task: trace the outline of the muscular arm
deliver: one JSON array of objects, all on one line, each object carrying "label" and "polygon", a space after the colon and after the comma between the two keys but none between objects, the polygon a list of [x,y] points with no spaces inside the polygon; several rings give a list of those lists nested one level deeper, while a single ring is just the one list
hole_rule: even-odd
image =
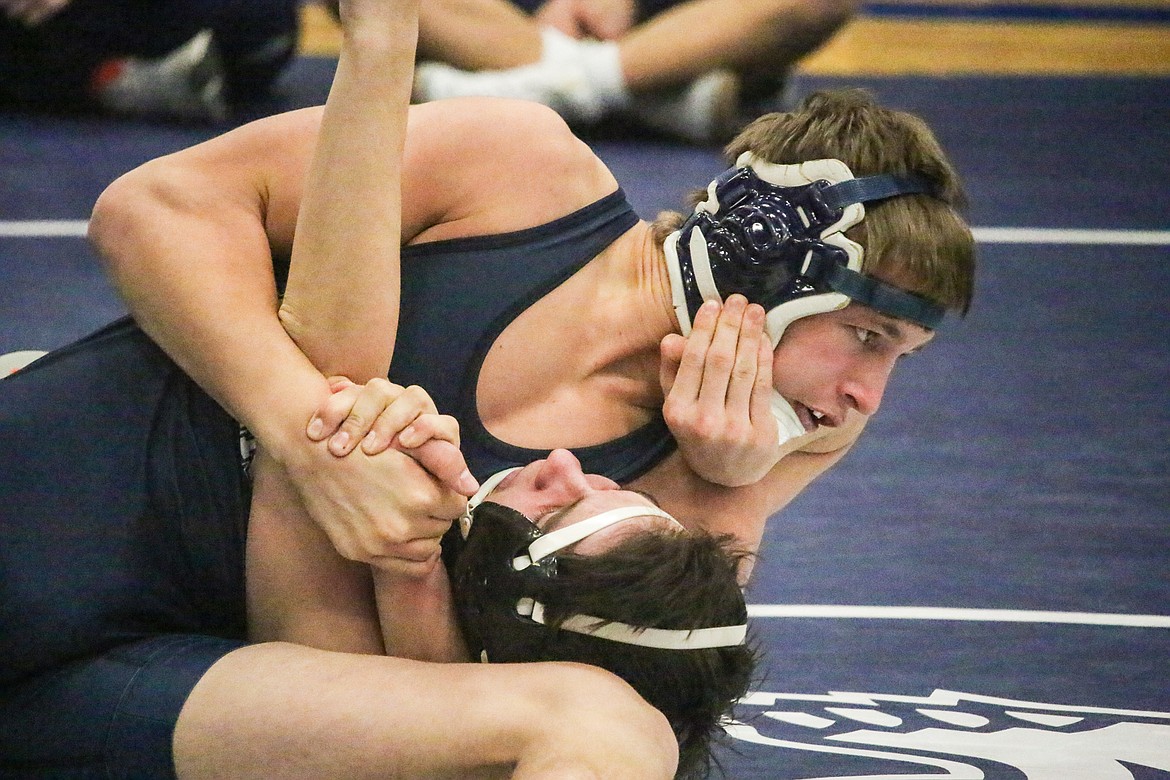
[{"label": "muscular arm", "polygon": [[[284,384],[295,377],[317,372],[275,317],[278,305],[271,258],[290,255],[304,188],[323,111],[316,107],[262,119],[204,143],[148,163],[119,178],[97,200],[89,232],[115,284],[140,326],[202,387],[266,443],[280,462],[298,454],[307,420],[284,402]],[[402,163],[402,243],[526,228],[566,214],[616,186],[608,170],[575,139],[553,111],[532,104],[486,99],[466,99],[412,107]],[[359,332],[350,327],[344,337],[365,340],[355,355],[383,352],[388,361],[394,332]],[[305,341],[304,347],[330,361],[340,351]],[[286,321],[302,321],[301,308],[285,309]],[[334,275],[331,281],[356,287],[352,275]],[[572,165],[574,176],[566,181],[560,173]],[[342,213],[341,225],[361,224]],[[534,167],[547,174],[533,181]]]},{"label": "muscular arm", "polygon": [[417,5],[382,4],[377,13],[345,11],[341,55],[324,114],[297,221],[297,237],[293,244],[289,278],[279,314],[284,328],[317,368],[328,374],[344,375],[360,383],[388,373],[396,331],[400,292],[401,193],[402,161],[418,27]]},{"label": "muscular arm", "polygon": [[140,325],[182,368],[278,455],[300,439],[307,417],[328,391],[320,374],[284,331],[275,315],[278,305],[271,263],[270,238],[278,251],[291,245],[295,207],[315,137],[321,110],[310,109],[253,123],[214,140],[146,164],[115,181],[96,202],[89,236],[106,262],[112,278]]},{"label": "muscular arm", "polygon": [[[422,576],[356,563],[340,557],[320,528],[311,520],[287,474],[261,451],[254,462],[254,495],[249,526],[246,575],[250,640],[255,641],[287,641],[321,649],[366,654],[385,654],[418,660],[448,662],[468,660],[454,617],[445,567],[437,564]],[[394,450],[376,456],[386,478],[401,484],[429,479],[412,459]],[[360,451],[349,456],[360,461],[371,460]]]}]

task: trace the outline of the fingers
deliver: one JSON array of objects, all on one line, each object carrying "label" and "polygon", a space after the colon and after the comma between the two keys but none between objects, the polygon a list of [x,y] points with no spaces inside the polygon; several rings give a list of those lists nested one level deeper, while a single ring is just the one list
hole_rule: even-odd
[{"label": "fingers", "polygon": [[371,560],[371,565],[381,570],[399,577],[420,579],[429,575],[438,564],[441,558],[441,545],[439,540],[426,540],[426,544],[421,544],[414,550],[401,557],[387,556],[380,556]]},{"label": "fingers", "polygon": [[437,481],[422,472],[416,464],[411,464],[420,478],[411,480],[396,479],[391,486],[396,496],[384,505],[370,506],[363,512],[367,523],[345,529],[336,539],[332,533],[330,538],[339,553],[346,558],[367,563],[392,559],[416,562],[427,561],[438,548],[442,538],[466,504],[466,499],[441,486]]},{"label": "fingers", "polygon": [[687,339],[681,335],[672,333],[665,336],[660,344],[660,351],[659,378],[664,397],[671,394],[678,373],[681,366],[682,356],[686,347]]},{"label": "fingers", "polygon": [[[461,496],[470,497],[477,491],[478,484],[470,472],[460,450],[452,442],[432,439],[407,452],[443,485]],[[456,499],[455,503],[441,507],[439,511],[453,510],[452,517],[457,516],[462,510],[464,502]]]},{"label": "fingers", "polygon": [[[730,412],[747,417],[750,412],[750,406],[761,372],[761,343],[763,334],[764,314],[762,307],[752,304],[745,307],[742,313],[738,330],[734,335],[735,340],[733,364],[726,393],[726,403]],[[764,381],[770,385],[770,342],[769,345],[769,367]]]},{"label": "fingers", "polygon": [[690,334],[686,339],[671,391],[671,396],[685,402],[698,399],[703,383],[705,360],[717,322],[720,305],[716,302],[708,301],[701,306],[695,316]]},{"label": "fingers", "polygon": [[770,403],[773,390],[772,381],[773,350],[770,340],[761,334],[757,347],[757,368],[749,405],[751,419],[754,425],[769,420],[772,415]]},{"label": "fingers", "polygon": [[733,369],[736,364],[736,353],[747,300],[739,295],[732,295],[727,300],[720,311],[704,357],[702,382],[699,394],[699,402],[711,405],[723,406],[728,399],[728,391]]},{"label": "fingers", "polygon": [[[398,437],[410,427],[422,425],[419,421],[422,416],[431,415],[438,417],[436,408],[430,396],[416,384],[402,389],[387,382],[390,387],[402,390],[388,405],[379,391],[365,395],[354,408],[338,433],[331,439],[330,448],[337,455],[347,454],[360,440],[364,453],[372,455],[381,452],[395,443]],[[413,440],[426,441],[427,431],[433,430],[435,436],[458,444],[458,426],[455,422],[454,432],[435,421],[428,427],[416,427]],[[344,441],[334,441],[346,432],[352,424],[352,435]]]},{"label": "fingers", "polygon": [[351,413],[366,387],[370,388],[370,393],[380,393],[386,405],[401,392],[402,388],[385,380],[374,380],[366,386],[356,384],[344,377],[334,377],[328,379],[331,394],[322,404],[310,420],[306,432],[310,439],[318,442],[336,434]]},{"label": "fingers", "polygon": [[[664,360],[660,367],[660,379],[665,393],[676,392],[681,400],[696,400],[711,408],[727,406],[746,412],[757,377],[760,342],[763,338],[764,312],[761,306],[749,303],[739,294],[729,297],[722,307],[716,302],[705,302],[696,315],[691,333],[686,339],[676,370],[667,363],[680,346],[677,338],[664,339],[661,347]],[[673,382],[668,381],[668,374],[673,374]]]},{"label": "fingers", "polygon": [[[402,432],[422,415],[437,414],[433,401],[427,393],[418,386],[403,387],[382,379],[374,379],[364,385],[355,385],[344,380],[330,379],[331,387],[336,389],[312,417],[306,430],[308,436],[317,442],[329,438],[329,450],[336,456],[347,456],[360,442],[366,454],[376,454],[388,448]],[[420,443],[429,435],[457,443],[457,426],[454,434],[442,423],[434,422],[414,434]]]},{"label": "fingers", "polygon": [[[432,439],[448,442],[458,447],[460,442],[458,421],[450,415],[442,415],[431,413],[425,413],[418,416],[398,433],[392,444],[402,450],[408,450],[413,449]],[[376,453],[363,442],[363,450],[370,454]]]}]

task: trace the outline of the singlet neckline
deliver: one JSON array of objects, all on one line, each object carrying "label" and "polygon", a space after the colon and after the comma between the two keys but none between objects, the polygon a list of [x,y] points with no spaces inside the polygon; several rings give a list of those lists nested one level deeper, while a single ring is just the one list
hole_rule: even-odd
[{"label": "singlet neckline", "polygon": [[[541,238],[554,236],[591,220],[611,209],[615,209],[615,216],[627,211],[638,219],[629,205],[623,189],[619,187],[614,191],[565,215],[538,225],[494,233],[438,239],[404,246],[401,252],[413,256],[426,254],[430,251],[439,252],[480,251],[525,244]],[[619,232],[615,240],[630,229],[632,225]]]},{"label": "singlet neckline", "polygon": [[[506,441],[490,433],[479,414],[477,392],[479,381],[488,352],[505,330],[522,313],[556,289],[594,260],[640,222],[620,187],[613,192],[566,215],[540,225],[485,236],[452,238],[412,245],[410,249],[424,250],[429,246],[445,252],[459,251],[465,243],[468,249],[498,248],[529,243],[547,236],[557,236],[608,215],[614,226],[622,226],[621,217],[629,213],[634,220],[617,230],[594,255],[573,266],[559,269],[532,286],[539,291],[519,313],[509,311],[496,318],[476,344],[460,395],[464,421],[462,435],[474,439],[479,446],[505,460],[524,463],[546,457],[553,449],[521,446]],[[620,436],[596,444],[570,447],[585,464],[593,453],[603,453],[615,449],[626,449],[630,444],[673,441],[660,410],[656,410],[646,423]]]}]

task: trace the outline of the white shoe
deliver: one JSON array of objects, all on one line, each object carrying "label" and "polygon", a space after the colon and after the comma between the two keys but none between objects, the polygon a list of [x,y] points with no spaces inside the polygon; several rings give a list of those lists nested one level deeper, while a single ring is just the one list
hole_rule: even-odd
[{"label": "white shoe", "polygon": [[128,58],[117,76],[101,88],[97,96],[99,103],[109,111],[124,115],[195,121],[224,121],[228,113],[225,91],[224,68],[214,47],[211,30],[204,30],[182,46],[160,58],[151,60]]},{"label": "white shoe", "polygon": [[593,90],[585,70],[569,63],[540,61],[535,63],[510,69],[472,72],[458,69],[446,64],[434,62],[422,63],[416,67],[413,94],[414,102],[423,102],[454,97],[487,96],[520,99],[540,103],[554,109],[572,124],[594,124],[604,115],[605,108]]},{"label": "white shoe", "polygon": [[635,94],[627,112],[629,116],[648,128],[697,144],[708,144],[727,140],[734,131],[738,118],[740,81],[736,74],[726,70],[714,70],[677,89]]}]

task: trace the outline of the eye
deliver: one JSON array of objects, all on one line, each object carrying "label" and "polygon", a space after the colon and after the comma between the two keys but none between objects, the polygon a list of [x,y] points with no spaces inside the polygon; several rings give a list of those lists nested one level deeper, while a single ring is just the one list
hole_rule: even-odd
[{"label": "eye", "polygon": [[874,331],[861,327],[854,327],[853,330],[859,342],[867,346],[873,346],[880,334]]}]

